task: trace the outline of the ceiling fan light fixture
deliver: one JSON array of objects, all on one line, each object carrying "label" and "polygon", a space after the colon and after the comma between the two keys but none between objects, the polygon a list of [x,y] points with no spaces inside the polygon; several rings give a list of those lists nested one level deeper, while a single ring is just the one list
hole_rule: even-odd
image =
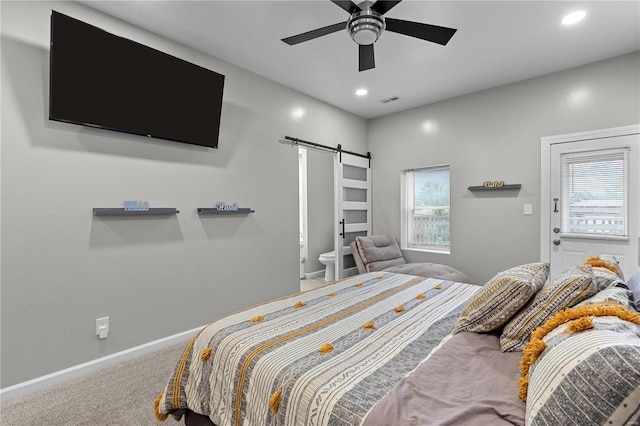
[{"label": "ceiling fan light fixture", "polygon": [[385,28],[385,24],[384,17],[379,13],[371,9],[367,6],[363,10],[353,13],[347,23],[347,30],[353,41],[360,45],[369,45],[375,43]]},{"label": "ceiling fan light fixture", "polygon": [[358,68],[360,72],[375,68],[374,44],[385,30],[442,45],[446,45],[456,32],[457,29],[417,22],[391,18],[387,18],[383,16],[403,0],[363,0],[356,4],[353,0],[331,0],[332,3],[349,13],[348,20],[309,31],[290,37],[283,38],[282,41],[291,46],[346,29],[349,35],[358,46]]}]

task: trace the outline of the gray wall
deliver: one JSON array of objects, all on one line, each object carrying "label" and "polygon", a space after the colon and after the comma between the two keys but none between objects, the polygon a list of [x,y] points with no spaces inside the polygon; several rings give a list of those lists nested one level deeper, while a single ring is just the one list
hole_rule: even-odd
[{"label": "gray wall", "polygon": [[[298,263],[297,151],[277,142],[285,135],[366,152],[366,121],[231,65],[163,39],[75,3],[1,1],[2,92],[1,195],[1,388],[203,325],[237,309],[299,290]],[[219,150],[215,150],[48,121],[49,16],[51,8],[226,75]],[[149,201],[152,207],[178,207],[180,214],[166,218],[93,218],[92,207],[119,207],[128,199]],[[196,207],[213,206],[216,201],[238,202],[240,206],[255,208],[255,214],[239,217],[198,217]],[[112,329],[106,341],[95,337],[95,318],[109,315]],[[301,120],[292,118],[291,111],[303,107],[307,112]]]},{"label": "gray wall", "polygon": [[[373,233],[390,233],[400,239],[400,173],[403,169],[447,163],[451,165],[451,255],[441,255],[406,251],[405,256],[411,261],[446,263],[467,273],[478,283],[484,283],[497,272],[519,264],[538,261],[540,252],[540,137],[634,124],[640,123],[640,54],[635,53],[534,79],[468,95],[369,121],[369,148],[373,157]],[[468,186],[479,185],[488,180],[502,180],[506,183],[522,184],[522,189],[516,193],[509,192],[473,193],[467,190]],[[533,204],[533,216],[523,216],[523,204]]]}]

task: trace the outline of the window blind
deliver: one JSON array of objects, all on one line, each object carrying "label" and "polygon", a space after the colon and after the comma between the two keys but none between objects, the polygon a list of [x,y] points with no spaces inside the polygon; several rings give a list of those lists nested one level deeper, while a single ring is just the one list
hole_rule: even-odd
[{"label": "window blind", "polygon": [[566,234],[579,234],[626,237],[628,225],[628,188],[629,166],[629,148],[578,152],[561,154],[562,196],[562,218],[561,231]]}]

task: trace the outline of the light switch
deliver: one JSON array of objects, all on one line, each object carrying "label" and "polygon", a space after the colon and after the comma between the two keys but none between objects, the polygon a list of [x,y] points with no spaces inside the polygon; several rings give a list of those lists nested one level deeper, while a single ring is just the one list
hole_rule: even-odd
[{"label": "light switch", "polygon": [[109,330],[109,317],[102,317],[104,318],[100,318],[96,319],[96,335],[98,335],[100,339],[104,339],[107,338]]},{"label": "light switch", "polygon": [[532,204],[524,204],[524,215],[532,215],[533,213],[532,208]]}]

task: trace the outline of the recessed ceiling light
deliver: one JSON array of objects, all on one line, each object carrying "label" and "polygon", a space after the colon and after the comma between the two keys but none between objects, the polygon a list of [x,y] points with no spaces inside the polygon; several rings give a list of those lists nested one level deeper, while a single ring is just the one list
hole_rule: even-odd
[{"label": "recessed ceiling light", "polygon": [[368,94],[368,90],[363,88],[361,89],[356,90],[355,94],[358,96],[364,96]]},{"label": "recessed ceiling light", "polygon": [[581,11],[576,11],[571,13],[567,15],[562,19],[562,23],[565,25],[571,25],[576,23],[582,20],[586,16],[586,12],[583,10],[579,10]]}]

